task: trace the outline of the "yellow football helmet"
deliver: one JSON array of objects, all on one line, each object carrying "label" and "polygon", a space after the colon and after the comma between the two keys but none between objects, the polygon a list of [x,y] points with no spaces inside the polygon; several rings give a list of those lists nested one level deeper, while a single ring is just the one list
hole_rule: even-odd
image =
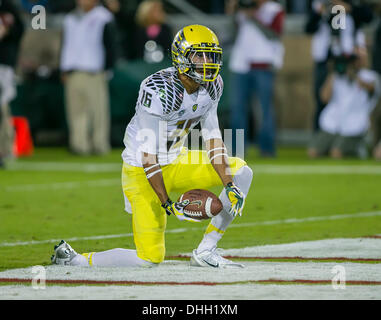
[{"label": "yellow football helmet", "polygon": [[186,74],[195,81],[199,83],[214,81],[217,77],[222,66],[222,50],[219,46],[219,42],[217,37],[213,31],[206,27],[201,25],[191,25],[183,28],[177,33],[172,44],[172,61],[174,66],[180,74]]}]

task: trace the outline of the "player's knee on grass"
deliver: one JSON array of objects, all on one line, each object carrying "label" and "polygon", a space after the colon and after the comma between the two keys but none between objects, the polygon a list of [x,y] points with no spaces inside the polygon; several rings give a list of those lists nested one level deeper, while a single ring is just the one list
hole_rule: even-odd
[{"label": "player's knee on grass", "polygon": [[147,249],[142,252],[140,251],[138,251],[138,257],[143,260],[153,264],[159,264],[164,261],[165,255],[165,250],[164,248],[160,248],[154,247],[156,248]]},{"label": "player's knee on grass", "polygon": [[160,230],[155,231],[157,232],[152,231],[152,232],[146,230],[142,232],[138,232],[137,233],[135,229],[134,238],[136,247],[137,255],[140,259],[153,263],[158,264],[164,261],[165,255],[165,242],[164,235],[165,229]]},{"label": "player's knee on grass", "polygon": [[165,247],[164,238],[160,237],[160,239],[156,236],[147,238],[148,237],[143,237],[146,239],[139,238],[139,241],[135,241],[137,251],[137,255],[140,259],[151,262],[151,263],[158,264],[164,261],[165,255]]}]

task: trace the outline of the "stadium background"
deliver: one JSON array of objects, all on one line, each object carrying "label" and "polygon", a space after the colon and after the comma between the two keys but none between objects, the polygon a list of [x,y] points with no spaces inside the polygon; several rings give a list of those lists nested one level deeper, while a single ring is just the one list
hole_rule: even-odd
[{"label": "stadium background", "polygon": [[[163,266],[160,272],[115,270],[116,278],[109,271],[92,269],[78,275],[75,270],[54,270],[51,280],[129,280],[125,289],[116,287],[117,294],[111,296],[111,283],[84,293],[86,283],[59,285],[58,290],[30,290],[30,281],[20,281],[31,277],[31,266],[42,265],[49,271],[53,246],[61,239],[67,240],[78,252],[103,251],[112,248],[133,248],[131,216],[124,213],[120,179],[122,141],[125,127],[134,112],[136,98],[141,80],[154,71],[170,65],[169,59],[155,65],[132,59],[119,61],[110,84],[111,100],[113,151],[105,156],[78,157],[67,151],[67,129],[62,87],[58,71],[61,25],[64,13],[48,14],[47,30],[33,30],[30,26],[32,15],[24,13],[26,32],[23,39],[18,68],[18,96],[12,103],[13,114],[27,116],[36,146],[33,156],[14,160],[5,170],[0,170],[0,299],[88,299],[94,298],[153,299],[190,299],[190,291],[183,286],[169,285],[165,294],[156,292],[164,287],[160,281],[215,281],[223,283],[234,278],[234,274],[211,272],[202,273],[187,269],[188,260],[181,255],[191,252],[201,239],[207,222],[197,227],[169,218],[166,236],[167,259],[174,259],[178,265]],[[312,161],[307,158],[305,147],[312,134],[314,104],[312,91],[313,65],[310,46],[311,38],[304,33],[307,11],[295,12],[290,1],[282,1],[287,9],[286,30],[283,40],[286,50],[285,63],[277,77],[275,98],[279,151],[277,158],[259,158],[255,148],[249,149],[246,159],[255,174],[252,188],[247,198],[244,215],[234,222],[220,243],[223,249],[236,249],[235,254],[249,266],[241,278],[213,292],[205,286],[190,286],[194,291],[192,296],[220,299],[348,299],[381,298],[379,270],[381,231],[380,163],[374,160],[347,159],[343,160],[321,159]],[[228,60],[233,38],[231,18],[223,14],[211,14],[213,1],[187,1],[194,6],[184,8],[184,0],[165,0],[165,7],[174,33],[183,25],[191,23],[207,23],[220,37],[224,49],[225,65]],[[347,290],[334,291],[331,286],[331,270],[336,263],[348,268]],[[228,127],[229,73],[226,67],[222,72],[226,86],[219,110],[222,128]],[[375,23],[366,26],[367,44],[372,49]],[[134,12],[138,4],[138,0],[124,0],[126,11]],[[242,248],[253,247],[249,258],[242,257]],[[33,66],[33,73],[23,74],[23,66]],[[70,0],[54,0],[55,3],[67,4]],[[272,256],[269,244],[278,250]],[[138,286],[132,282],[137,279],[142,281]],[[302,278],[301,284],[294,281]],[[211,190],[218,194],[220,189]],[[144,281],[151,281],[149,286]]]},{"label": "stadium background", "polygon": [[[63,97],[63,89],[58,72],[62,21],[65,13],[71,8],[70,1],[64,1],[60,12],[47,14],[47,30],[32,30],[30,22],[33,16],[24,11],[23,15],[27,29],[23,37],[17,71],[19,76],[18,95],[11,106],[14,115],[26,116],[29,120],[35,144],[39,146],[50,145],[65,145],[67,141],[67,130]],[[312,93],[313,63],[311,56],[311,37],[304,32],[310,1],[286,1],[281,1],[287,11],[283,41],[285,48],[285,56],[284,65],[277,75],[275,95],[276,120],[278,131],[277,139],[279,143],[290,145],[305,145],[310,140],[315,106]],[[229,71],[227,66],[234,37],[234,29],[232,16],[221,13],[223,1],[163,1],[167,15],[167,22],[171,27],[174,35],[182,26],[194,23],[206,24],[218,33],[224,52],[224,60],[225,66],[221,72],[225,83],[225,90],[219,108],[221,128],[228,127],[229,107]],[[150,64],[138,59],[121,58],[114,70],[114,76],[110,83],[112,127],[112,146],[122,146],[122,139],[126,125],[133,115],[140,82],[151,73],[171,65],[168,54],[162,62]],[[121,0],[122,8],[134,24],[134,14],[140,0]],[[372,48],[375,23],[366,25],[367,44]],[[134,43],[126,43],[128,47]],[[56,7],[60,8],[59,0]],[[254,131],[255,123],[251,125]]]}]

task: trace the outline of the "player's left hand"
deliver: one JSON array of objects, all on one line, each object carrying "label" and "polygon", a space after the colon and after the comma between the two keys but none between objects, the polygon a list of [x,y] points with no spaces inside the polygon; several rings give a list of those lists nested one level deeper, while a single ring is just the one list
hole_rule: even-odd
[{"label": "player's left hand", "polygon": [[230,183],[225,187],[225,191],[227,196],[231,203],[231,208],[229,212],[229,214],[233,216],[235,218],[237,214],[242,215],[242,211],[245,203],[245,197],[244,195],[238,187],[233,184],[235,183]]},{"label": "player's left hand", "polygon": [[172,202],[169,198],[166,203],[161,206],[167,211],[165,212],[169,215],[174,214],[179,220],[183,221],[196,222],[201,222],[201,221],[193,219],[189,217],[185,216],[183,211],[185,207],[189,204],[189,200],[185,200],[181,202]]}]

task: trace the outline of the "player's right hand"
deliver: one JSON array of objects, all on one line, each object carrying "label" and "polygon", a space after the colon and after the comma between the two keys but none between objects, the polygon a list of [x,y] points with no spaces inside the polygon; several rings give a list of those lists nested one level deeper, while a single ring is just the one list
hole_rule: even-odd
[{"label": "player's right hand", "polygon": [[185,207],[189,204],[189,200],[185,200],[181,202],[172,202],[169,198],[166,203],[162,204],[162,206],[166,211],[167,215],[171,215],[172,214],[174,215],[181,221],[197,222],[201,222],[201,221],[193,219],[189,217],[185,216],[183,211]]}]

